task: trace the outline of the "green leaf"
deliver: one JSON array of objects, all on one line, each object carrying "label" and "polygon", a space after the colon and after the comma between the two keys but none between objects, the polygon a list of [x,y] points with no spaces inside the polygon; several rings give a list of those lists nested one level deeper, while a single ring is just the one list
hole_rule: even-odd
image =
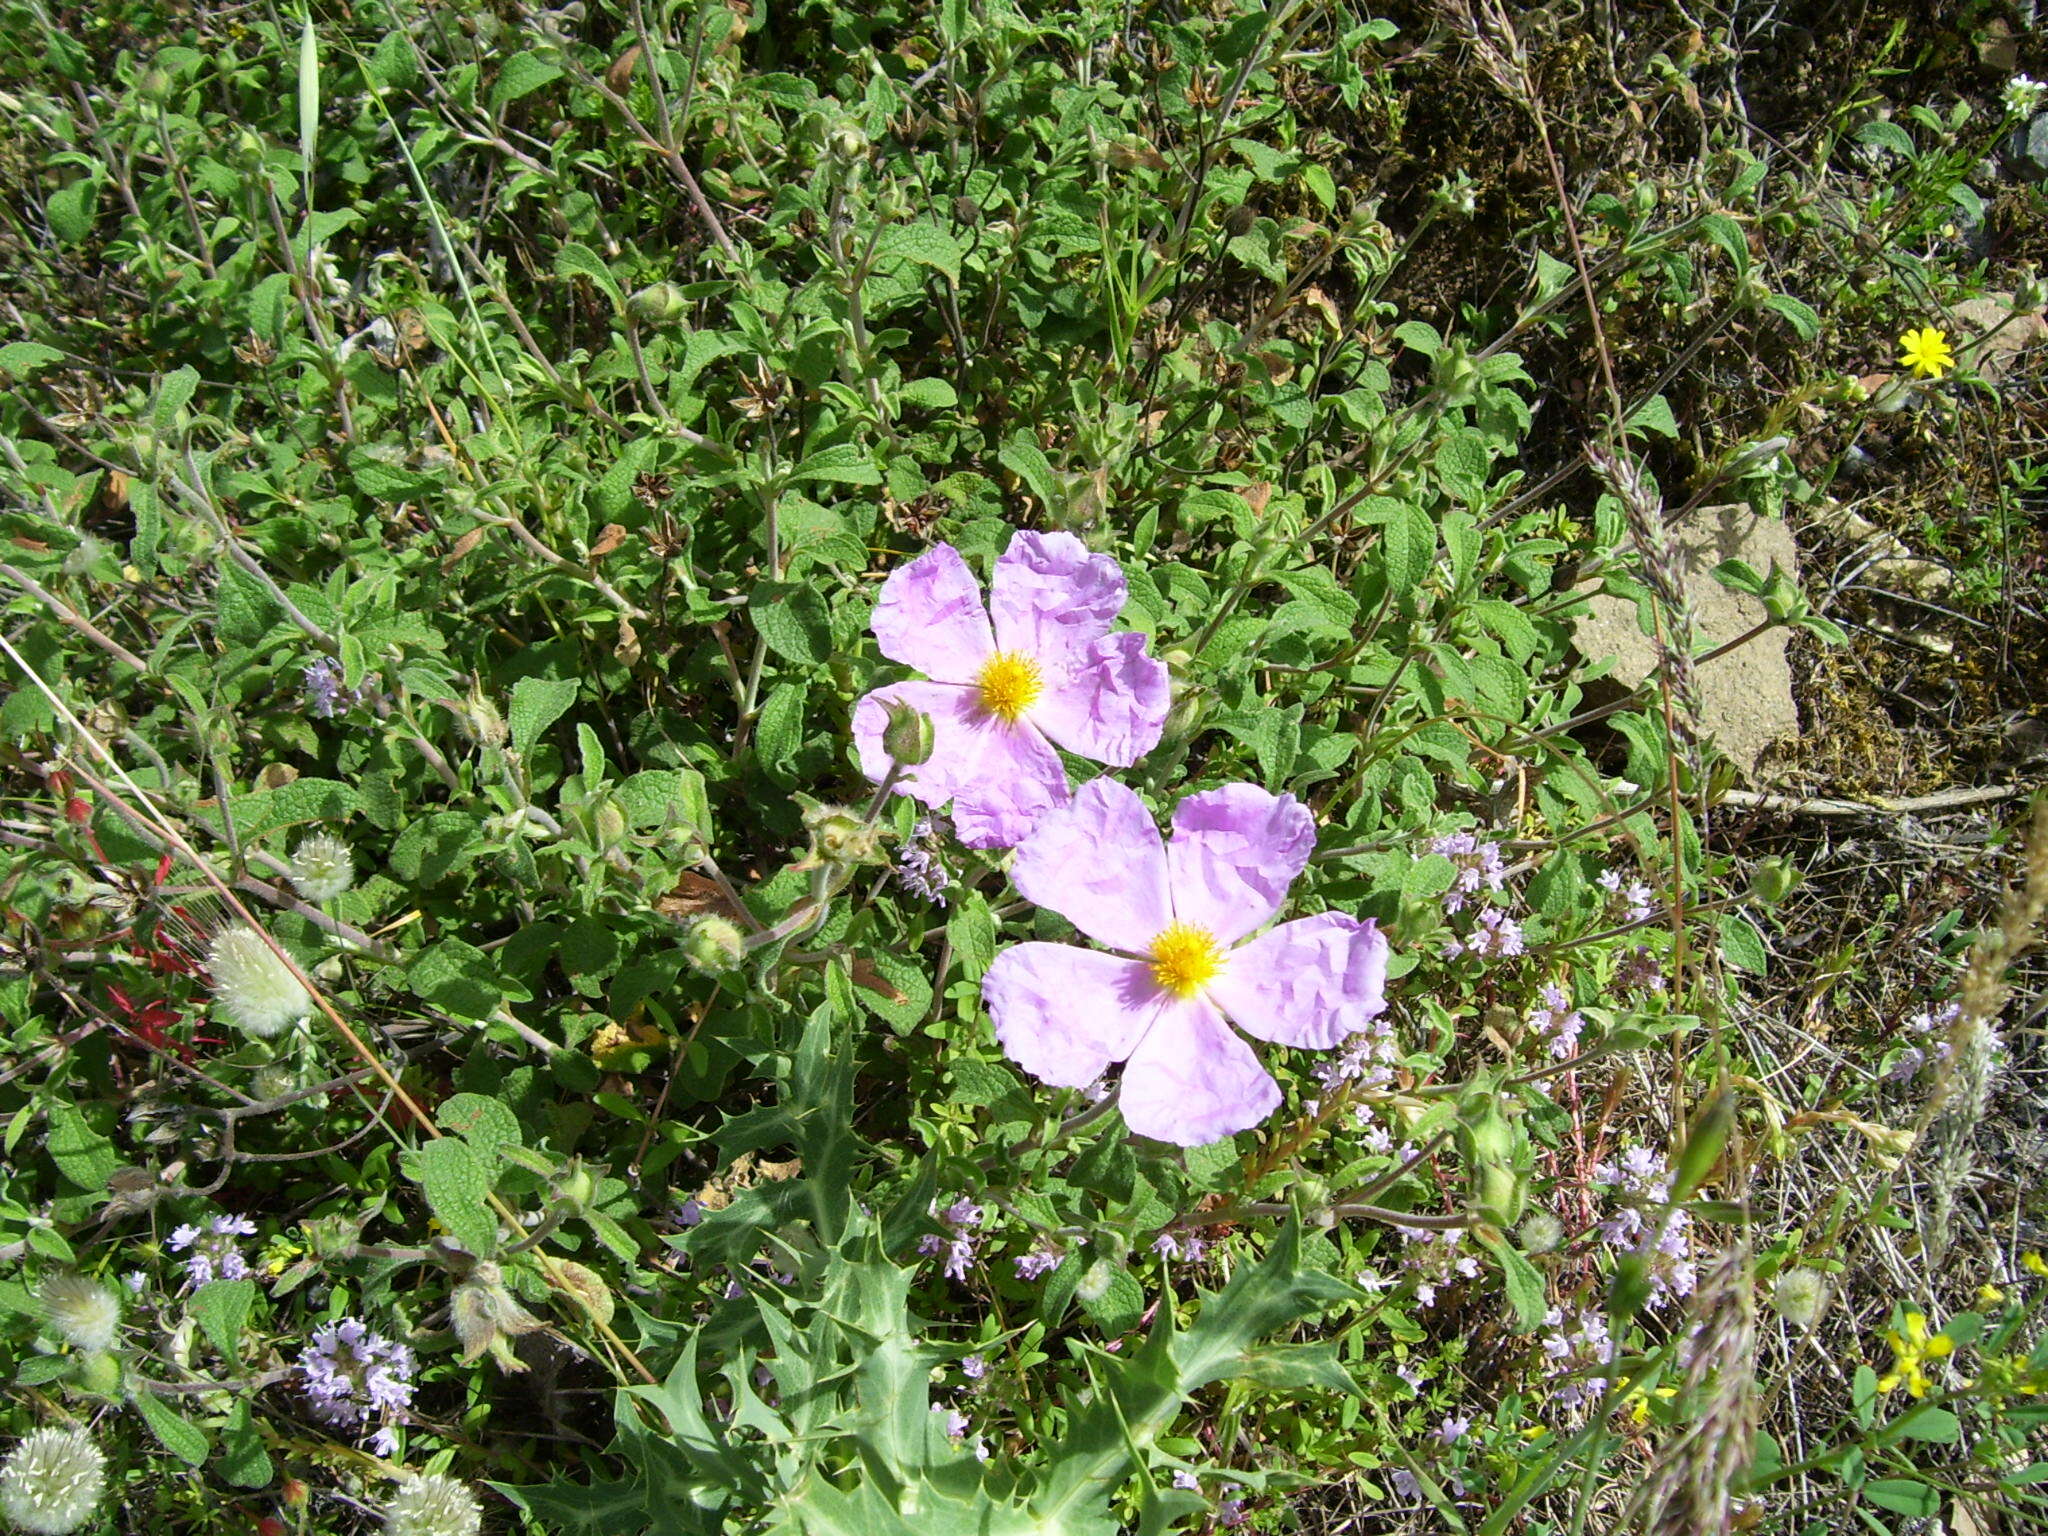
[{"label": "green leaf", "polygon": [[1760,931],[1744,917],[1735,913],[1723,913],[1718,923],[1723,957],[1728,964],[1741,970],[1760,975],[1767,970],[1768,953]]},{"label": "green leaf", "polygon": [[1522,1332],[1531,1333],[1541,1327],[1548,1310],[1547,1288],[1542,1276],[1522,1253],[1504,1235],[1489,1235],[1482,1229],[1481,1240],[1501,1266],[1505,1292]]},{"label": "green leaf", "polygon": [[910,223],[890,226],[882,235],[878,244],[878,256],[882,259],[894,257],[932,268],[941,273],[956,287],[960,281],[963,250],[957,237],[934,219],[925,218]]},{"label": "green leaf", "polygon": [[252,1489],[266,1487],[274,1478],[274,1468],[261,1436],[255,1427],[251,1410],[247,1401],[238,1401],[231,1410],[223,1431],[222,1453],[218,1468],[222,1476],[235,1486]]},{"label": "green leaf", "polygon": [[1437,526],[1420,508],[1404,502],[1380,500],[1378,520],[1383,523],[1380,553],[1390,596],[1399,597],[1409,592],[1427,576],[1435,561],[1437,544]]},{"label": "green leaf", "polygon": [[[929,377],[906,381],[898,392],[898,398],[904,404],[926,409],[944,409],[958,406],[958,396],[954,386],[944,379]],[[0,349],[0,359],[4,359],[4,349]]]},{"label": "green leaf", "polygon": [[557,679],[525,677],[513,686],[507,722],[513,746],[522,756],[526,756],[545,731],[575,703],[580,687],[578,679]]},{"label": "green leaf", "polygon": [[1712,212],[1701,217],[1700,226],[1702,234],[1727,254],[1739,277],[1748,274],[1750,254],[1747,238],[1740,224],[1726,213]]},{"label": "green leaf", "polygon": [[1047,512],[1055,511],[1064,505],[1051,464],[1035,440],[1026,433],[1020,432],[1011,437],[1003,446],[998,455],[1000,465],[1014,473]]},{"label": "green leaf", "polygon": [[1662,394],[1651,396],[1630,413],[1624,425],[1631,431],[1652,432],[1674,441],[1679,435],[1679,427],[1669,403]]},{"label": "green leaf", "polygon": [[465,811],[442,811],[420,818],[407,827],[394,842],[389,859],[391,869],[404,880],[419,885],[435,885],[483,852],[483,827],[476,817]]},{"label": "green leaf", "polygon": [[581,277],[589,281],[611,301],[615,316],[625,311],[625,297],[615,278],[594,251],[579,242],[568,241],[556,251],[555,266],[556,275],[566,280]]},{"label": "green leaf", "polygon": [[46,200],[45,211],[51,232],[61,246],[69,248],[83,243],[91,233],[96,215],[98,181],[96,176],[86,175],[53,193]]},{"label": "green leaf", "polygon": [[1766,299],[1765,306],[1789,323],[1802,341],[1813,341],[1820,332],[1820,318],[1816,311],[1804,302],[1788,294],[1774,294]]},{"label": "green leaf", "polygon": [[523,52],[508,58],[502,66],[489,96],[489,104],[493,113],[500,112],[508,104],[546,86],[562,76],[561,69],[530,52]]},{"label": "green leaf", "polygon": [[1919,1481],[1907,1479],[1881,1479],[1868,1483],[1862,1490],[1863,1496],[1881,1508],[1914,1517],[1931,1518],[1939,1514],[1941,1509],[1941,1496],[1935,1489]]},{"label": "green leaf", "polygon": [[65,354],[59,350],[40,343],[25,341],[16,341],[0,345],[0,370],[16,380],[25,380],[47,365],[63,360]]},{"label": "green leaf", "polygon": [[430,1208],[456,1242],[476,1258],[490,1257],[498,1247],[498,1220],[486,1204],[492,1183],[484,1160],[466,1140],[445,1137],[403,1155],[405,1174],[420,1185]]},{"label": "green leaf", "polygon": [[451,937],[440,940],[422,951],[407,968],[406,979],[413,993],[426,1003],[459,1017],[475,1020],[488,1019],[505,999],[491,957],[463,940]]},{"label": "green leaf", "polygon": [[80,1189],[96,1192],[105,1188],[120,1164],[111,1140],[93,1127],[75,1105],[64,1099],[51,1099],[46,1106],[47,1130],[46,1152],[62,1176]]},{"label": "green leaf", "polygon": [[616,786],[615,797],[633,829],[658,827],[671,823],[693,829],[708,840],[712,828],[703,774],[691,769],[650,769],[632,775]]},{"label": "green leaf", "polygon": [[134,1392],[131,1400],[155,1436],[167,1451],[190,1466],[199,1467],[205,1462],[209,1453],[209,1443],[203,1432],[184,1418],[145,1387]]},{"label": "green leaf", "polygon": [[866,449],[855,443],[841,443],[823,448],[801,460],[789,474],[792,482],[823,481],[855,485],[880,485],[884,478]]},{"label": "green leaf", "polygon": [[1909,160],[1914,158],[1916,151],[1912,138],[1895,123],[1884,119],[1876,119],[1862,125],[1855,134],[1856,142],[1864,146],[1885,150]]},{"label": "green leaf", "polygon": [[995,952],[996,924],[985,900],[978,892],[968,891],[958,900],[947,921],[947,936],[968,980],[977,982],[993,962]]},{"label": "green leaf", "polygon": [[187,1302],[188,1311],[199,1323],[217,1350],[232,1363],[242,1364],[241,1340],[256,1294],[256,1285],[252,1279],[213,1279],[197,1289]]},{"label": "green leaf", "polygon": [[[236,834],[245,840],[263,837],[275,831],[311,823],[338,824],[359,809],[358,793],[345,782],[320,778],[301,778],[275,788],[232,797],[230,807]],[[203,808],[196,819],[216,834],[222,829],[217,808]]]},{"label": "green leaf", "polygon": [[500,1099],[482,1094],[459,1093],[442,1102],[436,1110],[435,1120],[443,1129],[461,1137],[487,1159],[494,1155],[499,1147],[508,1143],[516,1147],[523,1144],[519,1122],[511,1109]]},{"label": "green leaf", "polygon": [[770,650],[783,659],[805,665],[820,665],[830,657],[832,646],[829,614],[823,597],[813,586],[781,583],[762,583],[755,586],[748,603],[748,615]]},{"label": "green leaf", "polygon": [[1922,1407],[1903,1416],[1895,1425],[1899,1437],[1939,1444],[1957,1444],[1961,1436],[1960,1420],[1952,1411],[1935,1407]]}]

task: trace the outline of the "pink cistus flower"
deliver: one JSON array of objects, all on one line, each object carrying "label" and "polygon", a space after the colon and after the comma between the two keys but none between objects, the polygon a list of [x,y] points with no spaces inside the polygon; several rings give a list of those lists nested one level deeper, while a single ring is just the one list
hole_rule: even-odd
[{"label": "pink cistus flower", "polygon": [[1068,780],[1055,747],[1119,768],[1134,764],[1159,742],[1170,692],[1165,664],[1147,654],[1144,635],[1109,630],[1127,595],[1123,575],[1112,557],[1092,554],[1071,534],[1020,532],[995,564],[989,608],[959,551],[942,543],[893,573],[884,584],[870,623],[884,656],[924,672],[929,680],[895,683],[871,692],[856,705],[852,728],[863,773],[880,783],[892,761],[882,742],[890,704],[900,702],[931,717],[934,743],[928,760],[904,772],[900,790],[935,808],[953,802],[952,820],[961,843],[976,848],[1011,846],[1022,840],[1043,813],[1069,802]]},{"label": "pink cistus flower", "polygon": [[982,986],[999,1041],[1013,1060],[1049,1085],[1083,1087],[1114,1062],[1124,1062],[1120,1107],[1133,1132],[1183,1146],[1205,1145],[1260,1123],[1281,1103],[1280,1088],[1227,1020],[1268,1043],[1325,1050],[1336,1047],[1383,1010],[1388,945],[1374,923],[1331,912],[1300,919],[1249,938],[1275,915],[1315,844],[1311,816],[1297,800],[1242,783],[1195,794],[1178,803],[1168,844],[1134,791],[1100,778],[1083,787],[1069,806],[1048,814],[1017,853],[1012,878],[1025,897],[1062,915],[1114,954],[1043,941],[1018,944],[998,955]]}]

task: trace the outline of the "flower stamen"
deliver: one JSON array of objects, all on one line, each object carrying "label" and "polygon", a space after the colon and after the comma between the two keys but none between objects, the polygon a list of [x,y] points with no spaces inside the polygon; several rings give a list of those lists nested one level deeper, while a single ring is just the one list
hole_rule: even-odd
[{"label": "flower stamen", "polygon": [[1175,922],[1155,936],[1151,949],[1153,978],[1161,988],[1183,999],[1192,997],[1223,969],[1224,956],[1212,935],[1203,928]]},{"label": "flower stamen", "polygon": [[1031,658],[1010,652],[996,652],[984,665],[977,680],[979,702],[987,712],[1008,723],[1013,723],[1024,714],[1043,692],[1043,680],[1039,664]]}]

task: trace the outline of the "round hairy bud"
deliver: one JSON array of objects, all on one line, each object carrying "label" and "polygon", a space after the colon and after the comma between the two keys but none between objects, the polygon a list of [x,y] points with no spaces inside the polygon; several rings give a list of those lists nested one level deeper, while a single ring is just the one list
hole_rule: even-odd
[{"label": "round hairy bud", "polygon": [[884,749],[895,762],[904,767],[914,767],[929,761],[933,750],[935,731],[931,716],[897,700],[888,706],[888,716],[882,739]]},{"label": "round hairy bud", "polygon": [[120,1321],[120,1301],[114,1292],[100,1281],[72,1271],[57,1271],[46,1276],[37,1288],[37,1298],[49,1326],[74,1348],[86,1352],[103,1352],[115,1347]]},{"label": "round hairy bud", "polygon": [[349,848],[341,839],[328,832],[317,832],[301,841],[290,860],[289,873],[294,886],[307,900],[318,903],[335,900],[352,887],[355,872]]},{"label": "round hairy bud", "polygon": [[728,919],[708,912],[692,918],[683,930],[682,949],[686,962],[700,973],[711,975],[727,974],[737,969],[744,961],[746,952],[744,937],[737,926]]},{"label": "round hairy bud", "polygon": [[1777,1277],[1772,1292],[1772,1306],[1787,1323],[1802,1330],[1812,1328],[1817,1321],[1826,1298],[1826,1284],[1823,1276],[1816,1271],[1803,1267],[1786,1270]]},{"label": "round hairy bud", "polygon": [[516,1300],[505,1286],[501,1268],[494,1261],[476,1263],[469,1276],[455,1290],[451,1299],[451,1326],[459,1341],[463,1363],[473,1362],[489,1351],[504,1369],[516,1371],[525,1369],[512,1353],[508,1338],[535,1331],[543,1325]]},{"label": "round hairy bud", "polygon": [[210,945],[207,958],[217,1006],[237,1029],[257,1038],[271,1038],[307,1018],[313,1009],[311,995],[271,949],[258,931],[241,923],[223,930]]},{"label": "round hairy bud", "polygon": [[635,324],[651,327],[665,327],[679,323],[688,312],[689,302],[679,285],[664,280],[642,288],[631,295],[627,302],[628,314]]},{"label": "round hairy bud", "polygon": [[119,1358],[111,1353],[89,1353],[78,1356],[73,1379],[81,1390],[101,1397],[114,1398],[121,1396],[124,1375],[123,1367]]},{"label": "round hairy bud", "polygon": [[0,1466],[0,1510],[14,1526],[40,1536],[63,1536],[85,1525],[101,1501],[105,1486],[105,1456],[81,1427],[42,1428],[22,1439]]},{"label": "round hairy bud", "polygon": [[1562,1224],[1556,1216],[1546,1211],[1537,1210],[1529,1213],[1522,1222],[1518,1234],[1525,1252],[1532,1255],[1548,1254],[1561,1246],[1564,1236]]},{"label": "round hairy bud", "polygon": [[431,1473],[411,1477],[391,1498],[384,1508],[383,1536],[478,1536],[482,1525],[480,1504],[464,1482],[444,1474]]}]

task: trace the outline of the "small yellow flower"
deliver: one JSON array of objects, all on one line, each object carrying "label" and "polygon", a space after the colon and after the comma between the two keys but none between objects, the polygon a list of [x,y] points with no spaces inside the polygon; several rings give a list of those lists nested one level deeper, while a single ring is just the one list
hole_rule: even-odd
[{"label": "small yellow flower", "polygon": [[1916,376],[1938,380],[1956,365],[1956,360],[1943,331],[1932,326],[1908,330],[1898,339],[1902,350],[1899,360],[1900,364],[1909,368]]},{"label": "small yellow flower", "polygon": [[1946,1357],[1954,1351],[1954,1341],[1944,1334],[1929,1332],[1925,1315],[1918,1310],[1908,1309],[1905,1314],[1903,1330],[1886,1330],[1885,1336],[1895,1355],[1893,1370],[1877,1381],[1878,1390],[1888,1393],[1903,1385],[1911,1396],[1917,1399],[1926,1396],[1930,1384],[1922,1367],[1928,1362]]},{"label": "small yellow flower", "polygon": [[2037,1252],[2029,1252],[2021,1256],[2020,1263],[2030,1273],[2040,1277],[2048,1277],[2048,1262]]},{"label": "small yellow flower", "polygon": [[1977,1295],[1979,1303],[1986,1306],[1995,1306],[2005,1301],[2005,1293],[2001,1288],[1989,1283],[1980,1285]]}]

